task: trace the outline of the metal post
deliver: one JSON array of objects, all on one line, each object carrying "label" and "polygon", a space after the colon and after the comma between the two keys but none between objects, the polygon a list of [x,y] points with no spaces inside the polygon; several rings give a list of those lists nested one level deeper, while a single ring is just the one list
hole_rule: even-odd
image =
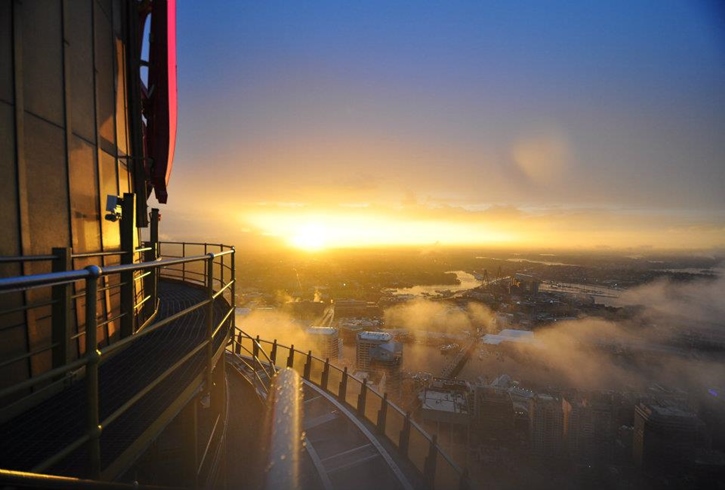
[{"label": "metal post", "polygon": [[304,368],[304,373],[303,375],[304,379],[309,381],[310,377],[312,360],[312,355],[311,350],[309,350],[307,355],[306,362]]},{"label": "metal post", "polygon": [[231,255],[231,276],[230,280],[232,281],[231,290],[231,297],[232,307],[235,312],[232,316],[232,333],[236,328],[236,270],[235,266],[236,260],[236,252],[234,247],[231,247],[232,252]]},{"label": "metal post", "polygon": [[358,397],[357,411],[360,417],[364,418],[365,414],[366,401],[367,395],[367,379],[364,379],[361,387],[361,391]]},{"label": "metal post", "polygon": [[85,356],[87,360],[86,368],[87,422],[90,477],[97,480],[100,476],[100,437],[102,428],[99,424],[99,399],[98,372],[101,354],[97,347],[97,296],[98,280],[103,271],[97,266],[93,265],[85,268],[91,274],[86,281],[86,305],[85,309],[86,319],[86,349]]},{"label": "metal post", "polygon": [[237,341],[235,347],[234,345],[234,350],[235,354],[239,355],[241,354],[242,338],[242,334],[240,331],[237,336]]},{"label": "metal post", "polygon": [[258,359],[259,355],[259,349],[260,337],[258,334],[255,341],[255,339],[253,339],[253,344],[252,348],[253,352],[253,358]]},{"label": "metal post", "polygon": [[288,357],[286,366],[289,368],[294,368],[294,356],[295,352],[294,345],[293,343],[290,347],[290,349]]},{"label": "metal post", "polygon": [[[52,364],[54,368],[62,366],[70,362],[71,326],[71,293],[72,283],[53,285],[52,290],[53,307],[52,305],[52,340],[54,345],[52,357]],[[52,264],[52,272],[58,272],[71,270],[71,256],[72,250],[69,248],[53,248],[52,252],[55,257]]]},{"label": "metal post", "polygon": [[384,393],[382,402],[380,410],[378,412],[377,429],[380,434],[385,434],[387,416],[388,404],[388,393]]},{"label": "metal post", "polygon": [[[158,276],[159,272],[158,268],[150,268],[146,277],[144,286],[146,295],[151,299],[145,303],[144,310],[146,318],[150,317],[156,308],[158,295]],[[150,219],[150,233],[148,246],[152,249],[146,252],[145,261],[154,261],[158,259],[160,255],[159,244],[159,210],[152,207]]]},{"label": "metal post", "polygon": [[[134,261],[134,238],[136,230],[135,223],[135,195],[130,193],[125,193],[123,197],[122,208],[122,216],[120,221],[121,249],[124,253],[121,256],[121,264],[132,264]],[[134,306],[134,271],[127,271],[120,274],[121,285],[120,292],[121,311],[123,315],[120,321],[120,335],[122,339],[131,336],[134,330],[135,311]]]},{"label": "metal post", "polygon": [[327,391],[328,387],[329,373],[330,369],[329,358],[326,358],[322,374],[321,381],[321,386],[323,390]]},{"label": "metal post", "polygon": [[408,410],[405,417],[403,427],[400,433],[399,438],[399,442],[398,446],[401,453],[404,457],[408,456],[409,441],[410,439],[411,423],[410,418],[411,414]]},{"label": "metal post", "polygon": [[274,339],[270,354],[270,360],[273,365],[276,365],[277,347],[277,341],[278,340]]},{"label": "metal post", "polygon": [[438,451],[437,444],[437,435],[433,433],[429,447],[429,451],[424,463],[424,475],[428,484],[430,488],[433,488],[435,476],[437,455]]},{"label": "metal post", "polygon": [[206,271],[207,275],[206,280],[208,305],[206,314],[207,316],[207,330],[206,335],[208,342],[206,350],[207,354],[207,371],[206,375],[207,393],[211,394],[213,363],[213,342],[214,320],[214,307],[213,272],[213,262],[214,258],[213,254],[209,254],[206,264]]},{"label": "metal post", "polygon": [[338,397],[340,401],[345,402],[346,398],[347,385],[348,377],[348,371],[347,367],[344,367],[342,378],[339,384],[339,388]]}]

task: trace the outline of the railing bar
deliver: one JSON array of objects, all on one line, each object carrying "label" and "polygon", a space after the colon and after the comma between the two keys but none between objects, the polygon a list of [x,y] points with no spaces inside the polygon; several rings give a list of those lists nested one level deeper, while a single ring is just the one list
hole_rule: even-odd
[{"label": "railing bar", "polygon": [[16,392],[24,389],[28,389],[39,383],[64,375],[68,372],[85,365],[86,361],[84,357],[73,362],[26,380],[15,385],[6,388],[0,392],[0,399],[10,395]]},{"label": "railing bar", "polygon": [[234,281],[233,280],[229,280],[231,281],[229,282],[225,285],[217,292],[212,296],[215,298],[219,296],[226,290],[230,288]]},{"label": "railing bar", "polygon": [[14,363],[28,358],[41,353],[52,349],[58,345],[58,343],[55,343],[43,348],[29,352],[17,357],[12,359],[6,360],[0,363],[0,368],[1,368]]},{"label": "railing bar", "polygon": [[[2,315],[14,313],[20,311],[24,311],[29,310],[34,308],[38,308],[55,304],[56,300],[49,300],[41,302],[28,304],[28,305],[21,306],[6,310],[0,312],[0,316]],[[0,327],[0,331],[4,330],[7,326],[2,326],[4,327]]]},{"label": "railing bar", "polygon": [[68,445],[62,450],[31,469],[32,472],[41,472],[51,467],[56,464],[88,442],[91,438],[87,433]]},{"label": "railing bar", "polygon": [[39,255],[35,256],[0,256],[0,263],[27,262],[37,261],[54,260],[58,258],[54,255]]},{"label": "railing bar", "polygon": [[167,317],[152,325],[146,329],[111,345],[101,350],[103,354],[109,353],[134,341],[134,340],[153,332],[181,317],[189,313],[206,305],[210,300],[206,299],[199,303],[191,306],[182,311]]},{"label": "railing bar", "polygon": [[208,340],[204,340],[191,351],[164,372],[115,411],[100,423],[104,428],[111,424],[121,415],[139,400],[164,380],[177,369],[186,362],[208,344]]},{"label": "railing bar", "polygon": [[106,325],[127,315],[129,313],[125,312],[123,312],[118,315],[114,317],[110,318],[107,319],[102,322],[97,322],[97,327],[99,328]]},{"label": "railing bar", "polygon": [[8,470],[0,469],[0,484],[5,485],[38,488],[73,489],[96,489],[101,490],[105,489],[110,490],[118,489],[161,490],[169,490],[176,487],[162,487],[150,485],[100,481],[53,475]]},{"label": "railing bar", "polygon": [[213,438],[217,429],[218,424],[222,414],[218,414],[216,418],[213,428],[207,442],[206,447],[203,453],[198,467],[196,472],[197,478],[200,474],[203,466],[211,444]]},{"label": "railing bar", "polygon": [[224,325],[224,322],[229,318],[231,314],[234,311],[231,307],[224,316],[222,320],[218,323],[217,327],[214,330],[212,334],[213,337],[216,337],[217,334]]}]

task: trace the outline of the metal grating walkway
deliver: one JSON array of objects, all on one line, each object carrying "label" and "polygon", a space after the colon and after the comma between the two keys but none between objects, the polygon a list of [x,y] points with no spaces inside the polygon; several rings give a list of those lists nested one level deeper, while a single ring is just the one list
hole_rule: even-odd
[{"label": "metal grating walkway", "polygon": [[[206,308],[202,307],[143,337],[101,365],[99,370],[100,420],[105,419],[205,339],[206,331]],[[84,434],[86,421],[85,405],[86,393],[82,378],[58,394],[16,417],[0,425],[0,465],[6,469],[30,471],[39,464]],[[206,367],[206,357],[203,349],[102,431],[101,440],[101,470],[110,464],[140,436]],[[178,282],[159,281],[160,310],[158,321],[206,299],[205,289]],[[88,454],[84,446],[46,471],[54,474],[86,477]],[[228,305],[220,295],[214,303],[215,325],[220,321]],[[227,336],[217,335],[214,346],[215,352]]]}]

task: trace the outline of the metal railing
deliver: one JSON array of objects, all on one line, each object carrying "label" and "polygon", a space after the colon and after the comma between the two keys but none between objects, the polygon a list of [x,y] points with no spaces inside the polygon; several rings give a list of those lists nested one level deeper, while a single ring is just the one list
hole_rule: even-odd
[{"label": "metal railing", "polygon": [[364,419],[375,427],[379,436],[385,438],[395,446],[400,456],[409,460],[422,475],[431,489],[469,489],[471,484],[467,472],[457,465],[439,446],[435,435],[431,436],[411,418],[411,412],[405,412],[388,400],[387,392],[382,395],[369,387],[366,380],[362,381],[348,374],[347,368],[341,369],[329,363],[329,359],[323,360],[312,355],[311,350],[306,353],[296,350],[293,345],[288,347],[278,343],[252,337],[236,327],[228,347],[236,356],[247,358],[246,364],[268,375],[275,372],[282,366],[294,369],[305,380],[319,387],[351,408],[360,418]]},{"label": "metal railing", "polygon": [[[0,400],[13,400],[11,408],[18,405],[22,410],[33,404],[27,400],[40,385],[44,389],[62,389],[69,378],[83,376],[86,394],[85,405],[87,415],[84,433],[50,457],[37,464],[31,471],[42,473],[81,447],[87,446],[89,475],[93,479],[99,479],[101,472],[100,437],[103,430],[113,423],[152,390],[201,351],[206,353],[206,387],[212,387],[211,377],[214,364],[221,354],[221,350],[214,351],[214,340],[227,333],[223,328],[234,324],[235,271],[233,246],[185,243],[184,247],[203,248],[204,254],[105,267],[91,265],[79,270],[38,274],[18,277],[0,278],[0,294],[48,288],[69,288],[73,285],[82,285],[78,296],[85,300],[85,324],[78,334],[85,335],[85,349],[82,356],[0,390]],[[206,336],[193,349],[101,421],[99,411],[99,366],[102,360],[136,342],[141,338],[168,326],[171,322],[202,308],[206,308]],[[205,299],[167,317],[149,324],[130,335],[100,348],[98,340],[98,331],[109,319],[99,315],[99,284],[102,278],[149,272],[170,279],[187,279],[186,268],[203,271],[203,275],[190,281],[206,288]],[[215,299],[224,297],[229,308],[216,323],[214,317]],[[40,307],[34,303],[1,311],[0,315],[10,312],[23,312]],[[130,311],[125,308],[121,315],[134,315],[140,304],[135,303]],[[4,262],[21,262],[22,258],[4,258]],[[42,260],[53,260],[56,256],[43,256]],[[56,341],[46,349],[57,348]],[[99,254],[80,254],[80,258]],[[120,282],[113,287],[120,288],[124,284]],[[147,294],[143,301],[150,300]],[[4,406],[2,412],[10,407]]]}]

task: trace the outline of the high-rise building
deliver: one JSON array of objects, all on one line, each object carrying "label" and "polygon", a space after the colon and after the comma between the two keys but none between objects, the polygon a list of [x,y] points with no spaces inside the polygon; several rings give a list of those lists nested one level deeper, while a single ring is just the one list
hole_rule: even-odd
[{"label": "high-rise building", "polygon": [[326,327],[312,326],[307,329],[306,332],[310,338],[314,347],[313,354],[322,359],[329,359],[333,361],[339,360],[341,348],[342,339],[339,339],[338,330],[332,327]]},{"label": "high-rise building", "polygon": [[481,439],[486,440],[496,439],[499,440],[511,437],[511,433],[514,427],[514,409],[511,396],[507,390],[490,386],[475,386],[474,391],[474,401],[473,428],[476,433]]},{"label": "high-rise building", "polygon": [[563,437],[563,412],[561,399],[552,395],[542,394],[537,394],[529,400],[529,422],[531,451],[535,455],[544,458],[558,458],[562,456],[564,444]]},{"label": "high-rise building", "polygon": [[610,393],[589,393],[587,394],[577,394],[565,396],[562,401],[564,421],[564,439],[569,456],[576,461],[584,463],[606,463],[611,460],[616,430],[616,420],[614,395]]},{"label": "high-rise building", "polygon": [[402,344],[393,340],[393,336],[389,333],[385,332],[378,332],[365,331],[357,333],[356,358],[356,367],[361,370],[368,369],[375,364],[386,366],[392,366],[399,365],[402,359],[403,351]]},{"label": "high-rise building", "polygon": [[635,407],[635,414],[633,444],[633,455],[636,465],[646,470],[672,471],[678,468],[682,468],[693,455],[698,443],[698,433],[701,429],[702,423],[692,411],[683,405],[670,402],[657,401],[655,402],[642,402]]}]

